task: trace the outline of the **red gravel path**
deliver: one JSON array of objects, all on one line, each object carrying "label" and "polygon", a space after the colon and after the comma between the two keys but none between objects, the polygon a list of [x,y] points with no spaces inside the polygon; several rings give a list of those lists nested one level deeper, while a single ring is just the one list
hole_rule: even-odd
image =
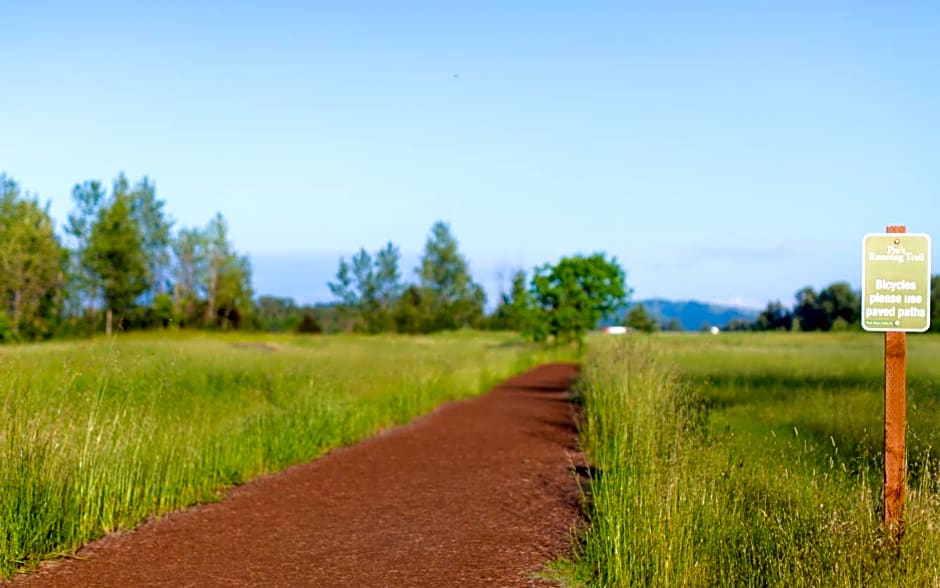
[{"label": "red gravel path", "polygon": [[362,443],[237,488],[223,502],[185,510],[145,524],[133,532],[109,536],[82,549],[77,558],[50,563],[36,573],[18,577],[13,584],[27,586],[437,586],[529,586],[550,584],[533,576],[549,561],[567,550],[578,515],[578,489],[571,467],[581,461],[567,390],[578,368],[570,364],[549,364],[512,379],[482,397],[447,405],[430,415]]}]

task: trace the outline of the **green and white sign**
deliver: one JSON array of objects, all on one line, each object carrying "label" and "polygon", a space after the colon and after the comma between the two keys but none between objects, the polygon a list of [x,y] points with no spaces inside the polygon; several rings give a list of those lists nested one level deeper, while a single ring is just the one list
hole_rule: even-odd
[{"label": "green and white sign", "polygon": [[903,233],[866,234],[863,241],[862,288],[861,320],[863,329],[869,331],[925,332],[930,327],[930,236],[925,234]]}]

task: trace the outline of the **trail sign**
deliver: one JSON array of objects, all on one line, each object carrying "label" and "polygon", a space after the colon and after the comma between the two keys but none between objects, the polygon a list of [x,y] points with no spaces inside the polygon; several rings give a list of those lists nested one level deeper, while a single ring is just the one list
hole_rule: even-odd
[{"label": "trail sign", "polygon": [[930,319],[930,236],[923,234],[908,234],[904,225],[889,225],[884,233],[866,235],[863,239],[863,256],[861,322],[864,329],[871,331],[884,331],[885,345],[885,380],[883,522],[896,541],[901,541],[904,533],[904,504],[906,469],[905,449],[906,425],[906,339],[908,331],[919,332],[928,331]]},{"label": "trail sign", "polygon": [[930,235],[907,233],[878,233],[866,235],[863,240],[861,326],[868,331],[901,332],[926,332],[930,325]]}]

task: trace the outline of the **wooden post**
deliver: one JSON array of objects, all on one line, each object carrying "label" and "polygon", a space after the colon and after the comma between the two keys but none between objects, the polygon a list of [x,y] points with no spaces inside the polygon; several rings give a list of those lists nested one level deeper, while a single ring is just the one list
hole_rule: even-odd
[{"label": "wooden post", "polygon": [[[905,485],[905,441],[906,419],[906,332],[885,332],[885,388],[884,473],[884,525],[899,541],[903,536],[903,516]],[[887,233],[906,233],[906,226],[887,226]]]}]

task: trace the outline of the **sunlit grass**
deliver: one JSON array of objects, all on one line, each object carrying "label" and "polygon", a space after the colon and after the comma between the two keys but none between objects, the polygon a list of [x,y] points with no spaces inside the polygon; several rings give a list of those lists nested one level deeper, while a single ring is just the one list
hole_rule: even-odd
[{"label": "sunlit grass", "polygon": [[108,531],[130,528],[152,515],[217,498],[228,487],[319,455],[431,410],[438,403],[479,393],[501,379],[528,367],[544,356],[542,351],[520,344],[512,334],[454,333],[425,337],[289,337],[141,335],[67,343],[0,347],[0,578],[47,557],[68,551]]},{"label": "sunlit grass", "polygon": [[655,337],[594,341],[581,385],[586,415],[581,438],[598,472],[592,480],[587,508],[591,526],[583,537],[571,573],[576,580],[590,585],[749,586],[934,586],[940,584],[940,490],[936,473],[940,408],[940,339],[930,336],[909,337],[908,438],[909,481],[905,539],[898,549],[880,529],[883,408],[883,350],[881,337],[868,334],[662,335]]}]

